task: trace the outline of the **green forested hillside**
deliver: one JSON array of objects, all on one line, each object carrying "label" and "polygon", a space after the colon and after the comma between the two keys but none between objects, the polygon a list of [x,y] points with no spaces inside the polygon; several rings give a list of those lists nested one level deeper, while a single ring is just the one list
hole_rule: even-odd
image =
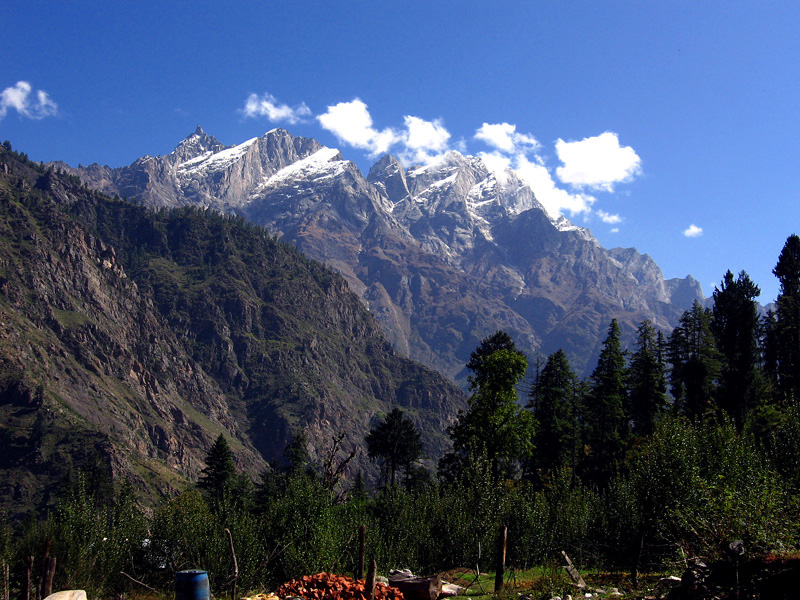
[{"label": "green forested hillside", "polygon": [[[372,422],[399,405],[425,434],[425,451],[434,460],[446,447],[445,428],[464,401],[462,393],[439,375],[393,353],[371,317],[337,275],[244,221],[196,209],[157,212],[89,191],[75,179],[41,167],[5,147],[0,152],[0,319],[3,329],[0,351],[4,442],[12,451],[0,458],[3,508],[12,512],[49,499],[48,491],[88,456],[113,476],[131,477],[150,493],[179,489],[198,476],[205,451],[221,431],[230,436],[238,465],[256,477],[268,460],[279,459],[293,432],[305,432],[313,460],[319,462],[339,435],[343,451],[358,445]],[[366,456],[358,455],[351,465],[368,473],[374,472]]]}]

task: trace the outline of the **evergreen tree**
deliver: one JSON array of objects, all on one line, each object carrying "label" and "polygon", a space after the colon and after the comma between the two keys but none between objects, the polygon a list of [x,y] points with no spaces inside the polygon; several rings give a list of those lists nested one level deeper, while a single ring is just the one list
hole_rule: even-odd
[{"label": "evergreen tree", "polygon": [[519,352],[510,336],[502,330],[499,330],[492,335],[482,340],[479,346],[471,353],[469,361],[466,366],[471,373],[468,378],[470,386],[470,390],[474,391],[486,384],[486,380],[492,375],[490,366],[487,363],[490,356],[495,352],[499,350],[504,350],[524,356]]},{"label": "evergreen tree", "polygon": [[722,366],[722,357],[717,348],[711,328],[712,313],[710,309],[703,308],[696,299],[691,309],[684,312],[679,321],[679,325],[671,333],[667,346],[667,359],[671,366],[670,375],[671,392],[677,409],[694,422],[714,412],[716,405],[716,389]]},{"label": "evergreen tree", "polygon": [[538,374],[530,394],[528,407],[532,409],[537,425],[535,439],[535,464],[544,471],[551,471],[567,464],[572,465],[577,439],[577,428],[575,402],[577,384],[576,377],[571,368],[565,353],[561,349],[549,356],[544,366]]},{"label": "evergreen tree", "polygon": [[292,437],[284,452],[284,458],[287,464],[284,470],[291,475],[306,474],[310,475],[313,473],[310,463],[310,458],[308,450],[308,441],[304,432],[298,430]]},{"label": "evergreen tree", "polygon": [[747,273],[742,271],[735,280],[732,271],[727,271],[719,288],[715,288],[713,295],[714,303],[711,327],[718,347],[724,359],[718,394],[718,403],[735,421],[737,428],[741,430],[750,411],[758,405],[762,382],[759,370],[760,359],[759,338],[759,320],[755,298],[760,295],[760,290],[750,279]]},{"label": "evergreen tree", "polygon": [[365,503],[368,499],[367,490],[362,471],[359,469],[356,474],[349,494],[350,499],[357,504]]},{"label": "evergreen tree", "polygon": [[236,470],[233,458],[233,454],[223,434],[220,434],[209,450],[205,461],[207,466],[201,471],[201,476],[196,485],[207,494],[212,503],[216,503],[222,500],[233,483],[236,475]]},{"label": "evergreen tree", "polygon": [[230,502],[233,507],[245,512],[251,512],[255,508],[256,496],[256,488],[248,473],[240,472],[235,474],[228,487],[230,491],[229,496]]},{"label": "evergreen tree", "polygon": [[775,330],[775,348],[778,385],[785,403],[791,403],[800,397],[800,237],[793,234],[787,238],[773,273],[780,281],[780,290],[777,300],[777,324]]},{"label": "evergreen tree", "polygon": [[312,466],[309,454],[307,437],[303,431],[298,431],[291,436],[289,442],[284,449],[282,460],[273,460],[269,462],[269,466],[260,473],[260,483],[255,485],[252,491],[256,512],[262,513],[267,511],[276,498],[280,496],[289,484],[290,479],[316,479],[316,473]]},{"label": "evergreen tree", "polygon": [[[774,391],[779,390],[779,343],[778,322],[776,313],[772,309],[768,309],[761,321],[763,370],[766,377]],[[786,397],[781,389],[781,396]]]},{"label": "evergreen tree", "polygon": [[591,452],[585,463],[586,476],[600,486],[605,486],[616,471],[617,465],[624,453],[624,442],[627,432],[624,405],[626,398],[626,385],[625,358],[621,347],[619,326],[615,318],[611,323],[599,357],[597,366],[590,377],[590,389],[585,409],[587,420],[587,441]]},{"label": "evergreen tree", "polygon": [[654,329],[649,321],[644,321],[637,331],[636,348],[632,355],[628,372],[630,419],[633,425],[634,431],[637,435],[651,435],[654,431],[659,415],[663,412],[666,402],[666,378],[661,349]]},{"label": "evergreen tree", "polygon": [[395,407],[379,424],[372,428],[365,438],[369,457],[374,460],[381,459],[386,477],[391,486],[395,485],[397,469],[404,468],[408,476],[413,463],[421,457],[423,448],[421,439],[421,435],[411,420],[403,415],[403,411]]},{"label": "evergreen tree", "polygon": [[526,459],[532,451],[533,421],[532,415],[517,405],[518,398],[516,387],[526,373],[527,361],[524,355],[517,350],[507,334],[499,331],[492,336],[483,340],[480,346],[472,353],[468,367],[472,372],[469,379],[473,395],[469,398],[469,410],[460,412],[455,423],[449,430],[454,446],[454,453],[444,458],[441,464],[450,475],[461,465],[472,463],[480,456],[485,456],[490,464],[492,477],[495,482],[499,481],[503,471],[509,472],[517,461]]}]

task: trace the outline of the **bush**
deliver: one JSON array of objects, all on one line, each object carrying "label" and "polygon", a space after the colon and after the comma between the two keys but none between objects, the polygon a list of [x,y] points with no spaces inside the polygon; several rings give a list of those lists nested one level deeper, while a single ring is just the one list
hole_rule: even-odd
[{"label": "bush", "polygon": [[265,514],[265,537],[271,541],[277,553],[274,565],[274,575],[284,581],[303,575],[323,571],[337,572],[347,563],[347,544],[358,527],[339,519],[345,511],[340,507],[334,505],[328,492],[317,479],[301,474],[289,477],[285,490],[267,506]]},{"label": "bush", "polygon": [[697,510],[687,519],[695,535],[696,547],[692,549],[705,555],[716,556],[723,545],[741,539],[751,550],[757,548],[779,551],[797,542],[797,526],[795,522],[792,497],[787,493],[780,479],[750,435],[737,433],[731,425],[710,430],[703,436],[705,461],[702,486],[697,486],[703,496]]}]

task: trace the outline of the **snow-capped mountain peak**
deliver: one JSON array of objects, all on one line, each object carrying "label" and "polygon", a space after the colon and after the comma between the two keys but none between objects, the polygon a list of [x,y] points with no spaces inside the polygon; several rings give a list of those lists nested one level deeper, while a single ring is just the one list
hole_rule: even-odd
[{"label": "snow-capped mountain peak", "polygon": [[240,159],[259,138],[253,138],[240,144],[221,148],[217,150],[210,149],[202,151],[206,147],[205,140],[200,140],[194,147],[201,151],[200,153],[190,159],[183,162],[178,165],[178,171],[184,174],[190,173],[203,172],[209,173],[224,170],[228,168]]},{"label": "snow-capped mountain peak", "polygon": [[169,155],[175,164],[180,164],[197,157],[205,154],[218,152],[228,147],[219,142],[216,138],[205,133],[199,124],[195,131],[180,142],[173,152]]},{"label": "snow-capped mountain peak", "polygon": [[[198,127],[170,155],[143,158],[122,169],[97,168],[80,171],[85,179],[111,193],[135,197],[157,206],[199,205],[237,214],[265,226],[306,253],[338,270],[370,307],[397,348],[457,378],[470,351],[482,337],[498,329],[507,330],[528,354],[562,347],[574,358],[587,355],[600,342],[612,315],[622,321],[630,334],[644,318],[665,329],[700,291],[694,280],[666,282],[657,267],[632,250],[630,255],[603,249],[587,230],[562,217],[552,218],[538,201],[533,189],[513,171],[488,163],[482,158],[450,152],[425,165],[405,168],[397,158],[387,155],[376,162],[365,179],[355,164],[342,158],[338,150],[278,128],[234,146],[225,146]],[[672,306],[674,296],[681,304]]]},{"label": "snow-capped mountain peak", "polygon": [[282,186],[294,181],[304,180],[308,182],[318,181],[323,179],[336,177],[348,168],[348,163],[344,161],[339,150],[334,148],[323,147],[311,155],[290,164],[284,167],[275,173],[266,177],[256,191],[257,194],[268,188]]}]

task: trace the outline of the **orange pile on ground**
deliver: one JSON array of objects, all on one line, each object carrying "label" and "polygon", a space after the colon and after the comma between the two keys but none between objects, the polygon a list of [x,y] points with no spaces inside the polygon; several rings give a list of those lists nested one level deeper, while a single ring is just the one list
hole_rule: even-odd
[{"label": "orange pile on ground", "polygon": [[[277,591],[277,595],[282,599],[291,596],[299,596],[308,600],[365,600],[367,596],[364,581],[329,573],[320,573],[315,575],[305,576],[282,584]],[[374,596],[375,600],[403,600],[403,594],[397,589],[381,583],[376,583]]]}]

